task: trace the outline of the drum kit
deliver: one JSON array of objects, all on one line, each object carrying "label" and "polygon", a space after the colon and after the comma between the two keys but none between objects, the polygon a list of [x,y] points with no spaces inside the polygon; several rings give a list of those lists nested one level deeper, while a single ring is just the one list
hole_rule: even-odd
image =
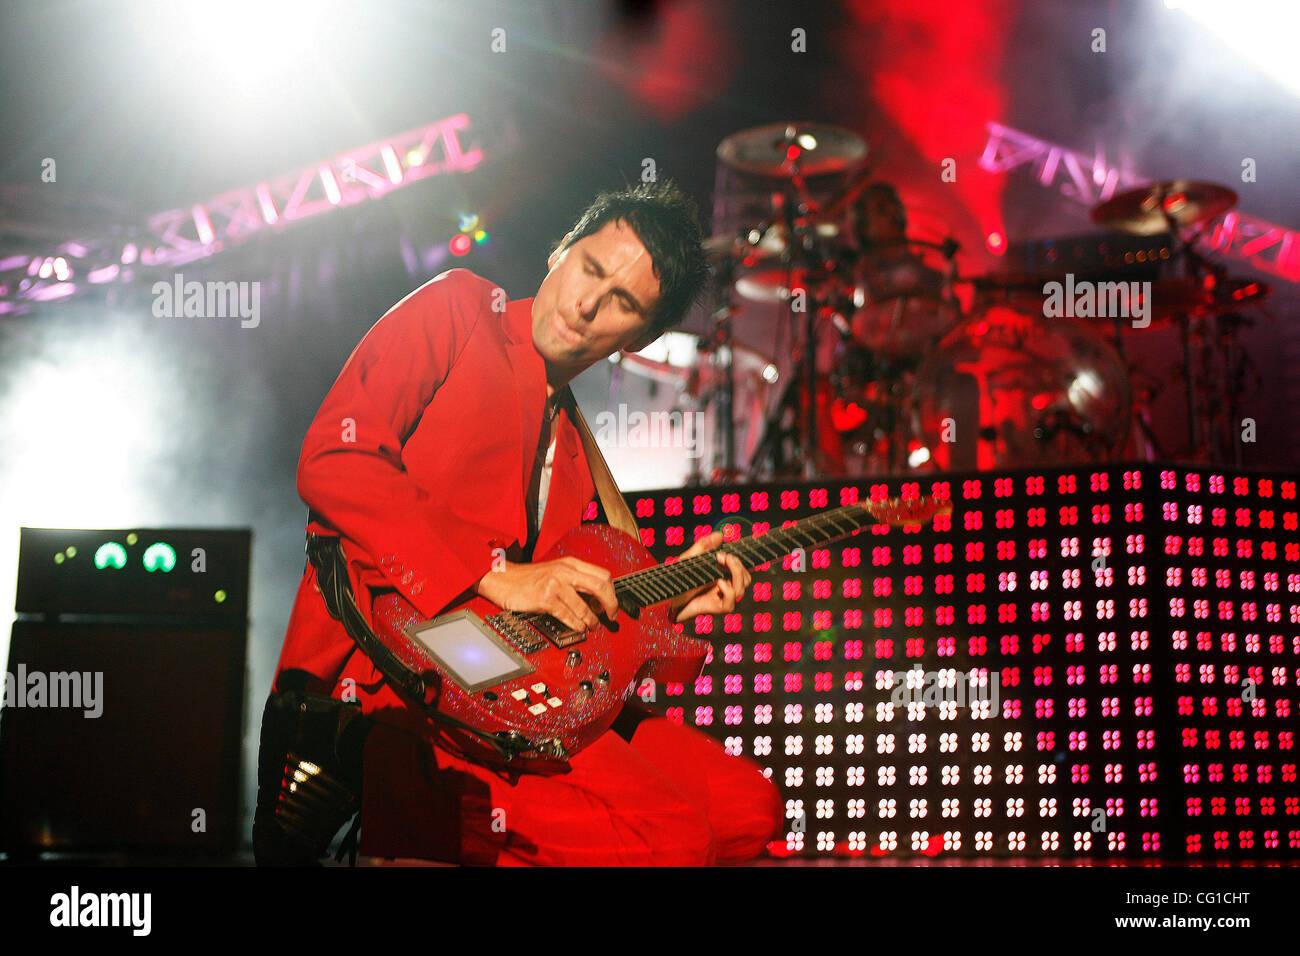
[{"label": "drum kit", "polygon": [[[1235,192],[1214,184],[1182,180],[1159,182],[1116,195],[1092,209],[1092,221],[1123,237],[1167,236],[1158,276],[1143,287],[1145,323],[1061,317],[1045,307],[1044,283],[1061,277],[1047,263],[1025,275],[960,276],[951,235],[907,233],[907,213],[893,186],[873,179],[865,142],[849,130],[809,121],[766,125],[729,136],[718,146],[719,188],[715,192],[714,235],[705,242],[715,275],[710,303],[678,332],[670,333],[639,354],[621,356],[625,372],[668,386],[677,406],[706,416],[705,450],[684,477],[685,483],[1027,467],[1131,457],[1177,458],[1227,464],[1241,448],[1230,436],[1251,365],[1239,339],[1244,305],[1258,305],[1269,293],[1262,283],[1230,277],[1194,249],[1202,229],[1236,204]],[[1134,338],[1164,329],[1181,332],[1182,360],[1176,375],[1156,375],[1148,387],[1137,387]],[[1161,382],[1180,378],[1186,386],[1187,443],[1163,448],[1150,427],[1150,405]],[[776,343],[765,349],[768,315]],[[956,289],[968,288],[965,308]]]}]

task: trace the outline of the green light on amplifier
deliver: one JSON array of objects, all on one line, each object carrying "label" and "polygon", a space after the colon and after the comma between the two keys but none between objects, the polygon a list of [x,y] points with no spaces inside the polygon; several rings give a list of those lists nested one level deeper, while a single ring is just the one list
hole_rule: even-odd
[{"label": "green light on amplifier", "polygon": [[104,569],[108,568],[121,569],[127,564],[127,555],[125,550],[120,544],[110,541],[100,546],[97,550],[95,556],[95,565],[97,569]]},{"label": "green light on amplifier", "polygon": [[151,572],[159,570],[166,572],[172,571],[176,563],[176,552],[169,544],[158,542],[149,546],[143,554],[143,563],[146,571]]},{"label": "green light on amplifier", "polygon": [[75,546],[70,546],[65,549],[65,553],[68,558],[72,558],[76,556],[77,550]]},{"label": "green light on amplifier", "polygon": [[62,564],[65,560],[65,556],[63,552],[55,553],[54,559],[54,563],[58,564]]},{"label": "green light on amplifier", "polygon": [[126,541],[128,546],[134,546],[138,541],[138,535],[133,532],[126,535]]},{"label": "green light on amplifier", "polygon": [[223,590],[217,590],[214,595],[214,600],[218,603],[224,603],[227,597],[227,592]]}]

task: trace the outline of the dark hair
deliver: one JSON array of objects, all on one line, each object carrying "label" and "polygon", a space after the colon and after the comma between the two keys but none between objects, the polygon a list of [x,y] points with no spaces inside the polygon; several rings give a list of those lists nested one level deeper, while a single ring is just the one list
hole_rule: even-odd
[{"label": "dark hair", "polygon": [[883,200],[882,216],[892,228],[901,233],[905,233],[907,225],[906,207],[895,187],[883,181],[876,181],[869,185],[854,204],[855,218],[854,226],[859,241],[865,244],[870,241],[867,236],[867,221],[870,216],[869,210],[869,201],[873,199]]},{"label": "dark hair", "polygon": [[710,274],[695,202],[670,180],[640,184],[617,192],[603,192],[586,209],[570,232],[555,248],[560,252],[612,221],[623,221],[633,230],[650,255],[654,274],[659,281],[660,291],[650,328],[659,335],[680,321],[701,295]]}]

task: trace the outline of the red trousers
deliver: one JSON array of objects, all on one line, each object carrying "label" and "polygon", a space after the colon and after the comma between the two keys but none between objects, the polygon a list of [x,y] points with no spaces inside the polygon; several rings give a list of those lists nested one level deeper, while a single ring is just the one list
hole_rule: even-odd
[{"label": "red trousers", "polygon": [[571,773],[548,776],[523,773],[514,783],[479,765],[465,762],[415,736],[379,723],[367,741],[360,852],[366,856],[421,858],[476,865],[701,865],[741,862],[758,855],[783,827],[783,807],[779,791],[751,759],[727,754],[716,740],[692,728],[678,726],[632,701],[614,727],[571,759]]}]

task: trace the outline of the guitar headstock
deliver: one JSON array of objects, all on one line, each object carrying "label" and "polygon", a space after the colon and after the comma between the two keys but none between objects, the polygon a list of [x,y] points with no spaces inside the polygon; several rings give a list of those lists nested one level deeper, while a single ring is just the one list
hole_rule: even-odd
[{"label": "guitar headstock", "polygon": [[931,520],[935,515],[952,513],[953,506],[951,501],[940,501],[928,498],[906,499],[895,497],[879,501],[869,501],[865,503],[868,511],[881,523],[896,526],[919,525]]}]

